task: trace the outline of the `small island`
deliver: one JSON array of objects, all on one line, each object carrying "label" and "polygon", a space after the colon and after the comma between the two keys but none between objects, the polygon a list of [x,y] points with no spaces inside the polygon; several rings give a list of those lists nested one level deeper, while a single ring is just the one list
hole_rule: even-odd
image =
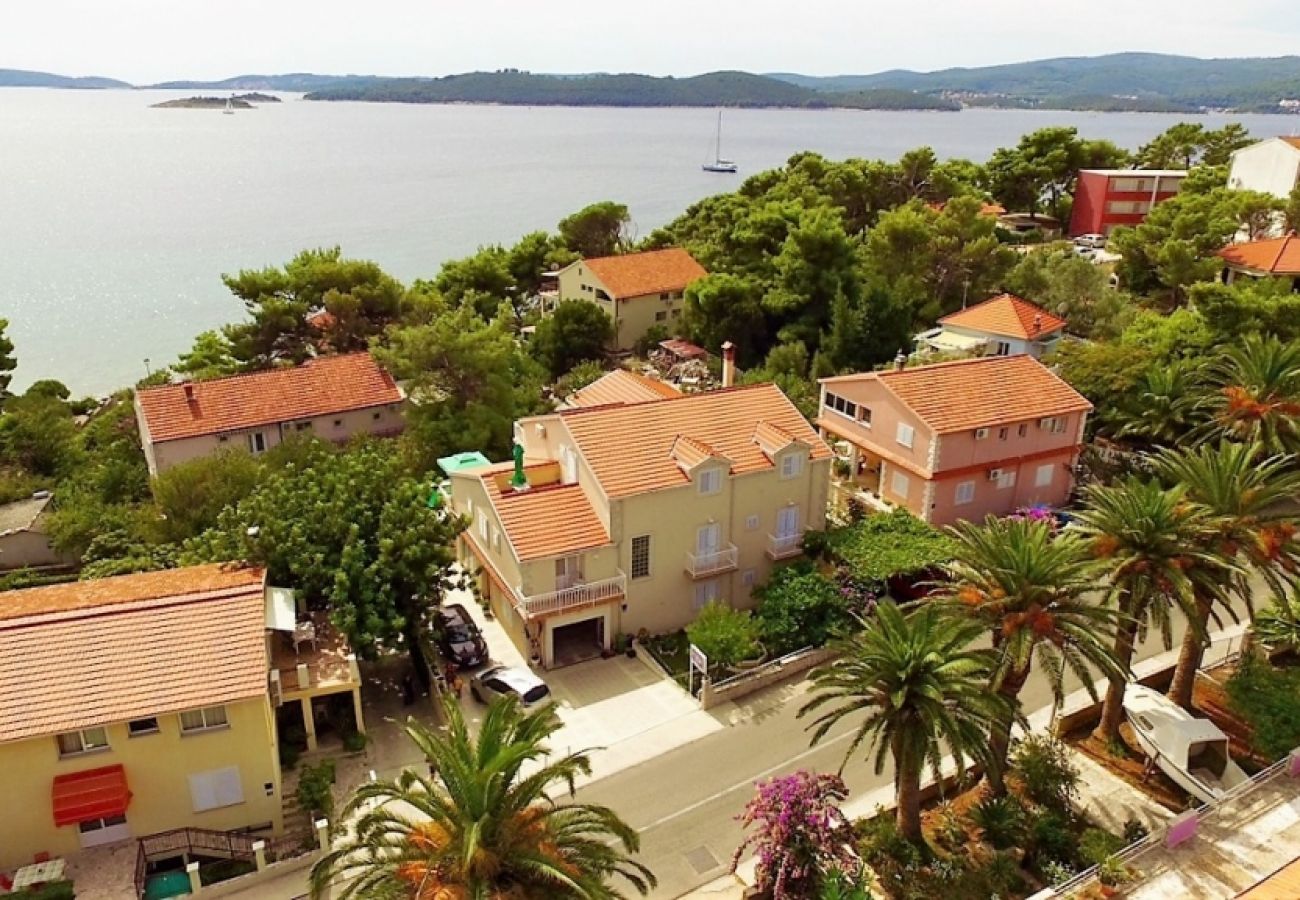
[{"label": "small island", "polygon": [[242,110],[255,108],[255,104],[281,102],[280,98],[271,95],[254,92],[225,97],[209,96],[197,96],[166,101],[150,105],[151,108],[192,109],[223,109],[230,108]]}]

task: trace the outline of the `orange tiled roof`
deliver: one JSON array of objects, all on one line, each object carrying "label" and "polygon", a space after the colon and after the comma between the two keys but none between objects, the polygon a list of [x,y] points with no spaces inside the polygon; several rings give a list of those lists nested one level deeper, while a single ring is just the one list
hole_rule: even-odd
[{"label": "orange tiled roof", "polygon": [[766,421],[758,421],[754,428],[753,439],[763,450],[770,457],[798,439],[784,428]]},{"label": "orange tiled roof", "polygon": [[566,405],[571,408],[643,402],[678,396],[680,392],[669,384],[622,369],[618,369],[604,375],[589,385],[576,392],[567,398]]},{"label": "orange tiled roof", "polygon": [[770,460],[753,438],[755,423],[762,420],[784,430],[810,446],[813,459],[829,458],[831,452],[784,394],[772,383],[685,395],[652,403],[562,411],[562,419],[607,496],[614,498],[675,487],[689,482],[672,453],[680,435],[707,445],[714,452],[732,461],[733,475],[773,468]]},{"label": "orange tiled roof", "polygon": [[[300,366],[185,384],[174,384],[140,390],[137,395],[151,438],[156,443],[303,419],[400,402],[402,395],[390,375],[380,368],[368,352],[316,358]],[[192,397],[187,397],[186,388],[192,388]]]},{"label": "orange tiled roof", "polygon": [[1300,238],[1292,232],[1280,238],[1254,241],[1229,245],[1217,254],[1232,266],[1273,275],[1282,275],[1291,276],[1300,275]]},{"label": "orange tiled roof", "polygon": [[1294,900],[1300,896],[1300,858],[1283,866],[1241,893],[1237,895],[1237,900]]},{"label": "orange tiled roof", "polygon": [[710,459],[725,459],[726,457],[707,443],[687,435],[678,435],[674,441],[670,451],[671,455],[685,471],[689,471],[703,462]]},{"label": "orange tiled roof", "polygon": [[1033,340],[1043,335],[1063,329],[1067,322],[1038,306],[1012,294],[1002,294],[942,318],[938,322],[991,334]]},{"label": "orange tiled roof", "polygon": [[5,618],[0,621],[0,743],[258,697],[267,691],[263,570],[203,566],[9,592],[0,596]]},{"label": "orange tiled roof", "polygon": [[1286,136],[1281,138],[1284,142],[1300,150],[1300,136]]},{"label": "orange tiled roof", "polygon": [[858,380],[877,379],[938,434],[942,434],[1091,410],[1092,404],[1038,361],[1027,355],[994,356],[948,362],[906,369],[824,378],[821,383],[841,383]]},{"label": "orange tiled roof", "polygon": [[487,492],[517,559],[523,561],[580,552],[609,544],[610,539],[607,531],[579,485],[549,484],[519,492],[503,487],[496,476],[502,470],[494,468],[482,471]]},{"label": "orange tiled roof", "polygon": [[584,264],[598,277],[608,293],[615,298],[626,298],[682,290],[692,282],[707,275],[707,271],[685,250],[679,247],[660,250],[582,260]]}]

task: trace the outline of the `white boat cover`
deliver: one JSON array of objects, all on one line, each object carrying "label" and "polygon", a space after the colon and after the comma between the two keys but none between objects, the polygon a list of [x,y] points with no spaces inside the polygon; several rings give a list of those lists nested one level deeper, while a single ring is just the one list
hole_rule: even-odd
[{"label": "white boat cover", "polygon": [[1161,753],[1180,767],[1187,768],[1192,745],[1210,742],[1227,742],[1227,735],[1209,720],[1195,717],[1160,693],[1143,685],[1131,684],[1126,689],[1123,706],[1136,726],[1150,724],[1144,731]]}]

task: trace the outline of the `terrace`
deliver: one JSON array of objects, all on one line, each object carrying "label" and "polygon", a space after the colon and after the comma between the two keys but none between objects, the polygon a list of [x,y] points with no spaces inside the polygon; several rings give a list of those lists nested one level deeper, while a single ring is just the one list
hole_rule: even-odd
[{"label": "terrace", "polygon": [[[301,703],[308,750],[316,750],[316,734],[312,704],[314,698],[351,692],[358,731],[365,732],[361,703],[361,678],[356,658],[345,636],[330,623],[327,614],[318,611],[307,614],[300,619],[293,632],[268,631],[270,667],[269,675],[273,698],[278,706],[295,701]],[[304,638],[303,634],[314,634],[313,638]]]}]

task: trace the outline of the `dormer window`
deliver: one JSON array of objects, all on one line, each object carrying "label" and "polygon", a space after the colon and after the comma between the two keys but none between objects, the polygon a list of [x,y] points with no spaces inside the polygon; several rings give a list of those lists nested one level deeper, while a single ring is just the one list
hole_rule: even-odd
[{"label": "dormer window", "polygon": [[700,495],[709,495],[718,493],[721,489],[721,482],[722,470],[719,468],[709,468],[700,472],[698,482]]},{"label": "dormer window", "polygon": [[797,477],[802,473],[803,467],[803,456],[797,452],[791,452],[782,457],[780,465],[780,477],[783,479],[789,479]]}]

